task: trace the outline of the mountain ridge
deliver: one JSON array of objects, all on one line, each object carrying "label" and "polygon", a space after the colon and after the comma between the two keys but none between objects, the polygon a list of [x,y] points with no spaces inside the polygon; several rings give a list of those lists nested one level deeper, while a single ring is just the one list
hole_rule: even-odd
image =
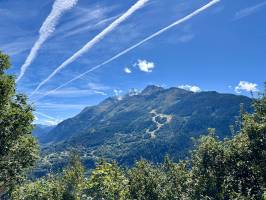
[{"label": "mountain ridge", "polygon": [[96,161],[101,158],[115,160],[127,166],[133,164],[136,159],[144,158],[156,162],[161,162],[167,153],[174,159],[183,159],[193,147],[192,137],[196,138],[200,136],[208,133],[208,128],[215,128],[218,137],[222,138],[229,137],[231,133],[229,128],[236,120],[239,115],[240,106],[243,102],[246,111],[251,111],[251,107],[252,99],[244,96],[239,96],[231,94],[223,94],[213,91],[195,93],[174,87],[165,89],[157,86],[147,86],[143,91],[133,95],[125,95],[121,98],[114,97],[110,97],[101,102],[97,105],[84,108],[79,114],[60,123],[41,139],[43,154],[46,156],[57,154],[59,157],[74,148],[80,150],[87,167],[93,167]]}]

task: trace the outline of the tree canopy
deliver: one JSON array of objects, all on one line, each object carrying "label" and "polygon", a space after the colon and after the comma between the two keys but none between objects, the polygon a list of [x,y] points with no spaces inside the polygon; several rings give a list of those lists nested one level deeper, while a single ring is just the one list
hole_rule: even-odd
[{"label": "tree canopy", "polygon": [[37,142],[31,135],[33,127],[32,123],[34,119],[32,106],[28,104],[26,96],[16,93],[15,81],[14,77],[6,74],[6,70],[10,67],[9,57],[0,52],[0,196],[11,191],[11,199],[18,200],[80,200],[84,199],[123,200],[177,200],[266,200],[266,98],[265,94],[254,100],[254,113],[241,112],[241,116],[235,132],[232,127],[233,136],[228,139],[221,140],[215,135],[215,130],[211,129],[209,135],[200,138],[191,154],[191,158],[176,163],[166,156],[163,164],[155,164],[143,160],[139,161],[130,169],[123,169],[114,162],[110,163],[102,161],[86,176],[81,159],[75,153],[70,156],[69,166],[61,173],[47,176],[33,181],[24,179],[27,170],[34,166],[39,154]]},{"label": "tree canopy", "polygon": [[0,52],[0,196],[9,191],[13,186],[24,178],[25,173],[29,168],[33,166],[38,156],[38,146],[36,141],[31,134],[33,127],[32,123],[34,119],[34,117],[32,113],[33,109],[27,102],[26,96],[16,93],[15,81],[14,77],[6,74],[5,72],[10,66],[10,62],[8,56]]},{"label": "tree canopy", "polygon": [[[82,175],[82,168],[80,162],[76,162],[61,175],[55,176],[51,182],[51,175],[46,180],[46,182],[42,179],[32,183],[25,183],[24,185],[18,186],[13,194],[15,199],[30,199],[29,196],[37,192],[39,195],[48,194],[44,197],[42,196],[35,199],[50,199],[50,194],[58,194],[60,190],[62,195],[67,191],[71,194],[71,198],[67,198],[61,195],[52,198],[57,200],[74,199],[90,199],[121,200],[125,199],[144,200],[180,200],[255,200],[266,200],[266,195],[265,191],[266,185],[266,98],[264,94],[261,98],[254,100],[254,113],[250,114],[241,112],[241,116],[238,124],[240,128],[233,132],[232,138],[221,140],[217,137],[214,130],[210,129],[209,134],[200,138],[191,154],[191,158],[177,163],[173,162],[167,155],[163,164],[154,164],[148,161],[140,160],[131,169],[124,169],[120,167],[115,163],[100,162],[96,168],[92,171],[88,177]],[[57,187],[57,192],[51,192]],[[28,197],[22,198],[23,194]],[[31,188],[35,188],[34,192]]]}]

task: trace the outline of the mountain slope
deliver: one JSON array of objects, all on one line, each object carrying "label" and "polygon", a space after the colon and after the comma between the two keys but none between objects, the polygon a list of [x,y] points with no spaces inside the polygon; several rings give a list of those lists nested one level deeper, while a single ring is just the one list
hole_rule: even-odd
[{"label": "mountain slope", "polygon": [[122,99],[114,97],[106,99],[98,105],[85,108],[80,114],[59,124],[50,132],[45,137],[40,139],[42,143],[46,143],[43,149],[46,155],[53,153],[65,152],[73,147],[77,148],[81,151],[88,166],[93,165],[94,161],[100,158],[115,159],[119,162],[126,165],[131,165],[136,159],[145,158],[156,162],[160,162],[165,154],[169,154],[176,159],[182,158],[187,155],[188,150],[192,147],[191,137],[197,137],[208,132],[208,128],[215,128],[218,136],[222,138],[230,136],[230,131],[229,126],[234,123],[239,113],[240,104],[243,103],[246,110],[250,112],[251,98],[229,94],[220,94],[216,92],[208,92],[194,93],[177,88],[172,88],[166,89],[155,86],[149,86],[138,94],[131,94],[125,95]]},{"label": "mountain slope", "polygon": [[48,133],[56,126],[50,126],[39,124],[35,124],[35,126],[32,133],[33,135],[34,136],[40,140],[38,141],[41,141],[45,139],[47,135],[47,133]]}]

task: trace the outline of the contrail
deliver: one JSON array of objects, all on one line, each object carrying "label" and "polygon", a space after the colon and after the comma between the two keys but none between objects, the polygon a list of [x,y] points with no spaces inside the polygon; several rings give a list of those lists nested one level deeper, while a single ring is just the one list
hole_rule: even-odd
[{"label": "contrail", "polygon": [[60,18],[64,13],[72,8],[77,4],[78,0],[56,0],[53,5],[52,10],[42,25],[39,31],[39,37],[32,48],[29,55],[24,63],[21,67],[20,73],[15,82],[19,82],[24,75],[26,71],[31,64],[33,62],[37,55],[39,50],[44,42],[52,35],[55,30],[55,28],[58,23]]},{"label": "contrail", "polygon": [[31,95],[35,94],[38,90],[54,76],[65,67],[73,62],[89,50],[97,43],[101,41],[104,37],[112,31],[120,24],[128,18],[136,11],[144,6],[145,3],[149,1],[150,0],[140,0],[135,4],[121,16],[112,23],[105,29],[100,33],[97,35],[90,41],[72,56],[64,62],[56,69],[44,80],[41,82],[33,92]]},{"label": "contrail", "polygon": [[35,111],[35,116],[36,114],[45,118],[48,119],[46,122],[49,122],[50,125],[56,125],[62,121],[63,120],[59,120],[46,114]]},{"label": "contrail", "polygon": [[221,1],[219,0],[213,0],[204,6],[198,9],[190,14],[179,20],[164,28],[153,34],[136,44],[124,50],[108,60],[98,65],[75,77],[69,81],[54,89],[48,92],[36,100],[37,101],[42,98],[43,98],[56,91],[67,85],[76,80],[79,79],[89,73],[96,70],[113,61],[125,54],[136,48],[146,42],[156,37],[170,29],[178,25],[187,21],[195,16],[199,14],[210,7]]},{"label": "contrail", "polygon": [[35,111],[35,113],[39,115],[48,119],[55,120],[59,120],[55,118],[40,112]]}]

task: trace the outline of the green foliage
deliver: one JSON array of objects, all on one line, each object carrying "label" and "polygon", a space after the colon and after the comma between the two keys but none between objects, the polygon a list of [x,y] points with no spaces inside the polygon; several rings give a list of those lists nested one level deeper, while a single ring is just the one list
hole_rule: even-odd
[{"label": "green foliage", "polygon": [[81,196],[83,187],[84,187],[84,168],[81,162],[79,157],[76,153],[72,153],[71,157],[70,158],[70,162],[68,167],[63,173],[62,182],[64,186],[63,195],[63,199],[66,200],[79,200]]},{"label": "green foliage", "polygon": [[266,97],[264,96],[254,102],[254,114],[247,114],[243,113],[240,123],[241,130],[232,139],[221,142],[213,135],[205,136],[201,138],[199,145],[192,155],[192,171],[194,182],[193,190],[194,194],[193,199],[200,199],[204,198],[217,199],[262,199],[266,182],[266,101]]},{"label": "green foliage", "polygon": [[61,175],[56,176],[52,175],[48,175],[46,178],[42,178],[38,180],[32,182],[28,181],[16,187],[12,194],[11,199],[18,200],[76,200],[80,200],[82,196],[82,191],[84,187],[84,169],[77,154],[72,154],[70,157],[69,166],[65,169]]},{"label": "green foliage", "polygon": [[240,129],[231,139],[219,140],[215,133],[215,129],[209,129],[209,135],[201,137],[195,149],[192,153],[191,159],[175,163],[166,156],[163,164],[157,165],[147,161],[142,160],[138,162],[130,169],[125,172],[115,163],[102,162],[93,170],[88,178],[84,177],[84,169],[79,159],[75,154],[71,156],[71,160],[68,168],[63,171],[62,175],[38,180],[34,182],[27,182],[16,188],[12,194],[12,198],[16,200],[25,200],[29,199],[44,200],[48,199],[63,200],[101,199],[108,200],[180,200],[265,200],[266,174],[266,97],[264,96],[254,102],[254,114],[248,114],[241,111]]},{"label": "green foliage", "polygon": [[163,169],[166,176],[166,182],[164,187],[165,187],[164,191],[166,191],[165,199],[179,200],[180,199],[185,200],[190,199],[190,195],[192,192],[192,175],[190,171],[189,170],[189,163],[186,161],[180,161],[179,163],[175,163],[170,160],[167,155],[167,157],[165,157],[165,160],[163,165]]},{"label": "green foliage", "polygon": [[4,54],[0,51],[0,75],[3,75],[5,70],[6,70],[10,67],[10,63],[8,55]]},{"label": "green foliage", "polygon": [[128,174],[130,182],[130,195],[132,199],[143,200],[148,200],[152,199],[157,200],[176,200],[180,199],[184,200],[189,199],[190,188],[191,184],[191,175],[188,169],[188,163],[184,161],[177,164],[177,163],[172,162],[167,156],[163,165],[156,166],[146,161],[141,161],[137,162],[133,168],[129,170]]},{"label": "green foliage", "polygon": [[164,196],[163,190],[163,186],[165,182],[166,178],[165,174],[162,172],[160,168],[153,165],[146,161],[140,161],[136,163],[136,164],[129,172],[130,188],[130,192],[132,199],[144,200],[153,199],[153,200],[157,200],[162,199],[160,198]]},{"label": "green foliage", "polygon": [[93,170],[91,175],[87,183],[86,184],[86,195],[94,199],[116,200],[125,200],[129,198],[129,187],[128,182],[129,182],[124,173],[117,165],[118,164],[114,163],[110,164],[103,161],[97,166],[95,170]]},{"label": "green foliage", "polygon": [[32,124],[34,117],[32,113],[33,110],[31,106],[27,104],[27,98],[23,95],[17,95],[15,89],[15,82],[14,77],[5,74],[4,71],[10,67],[9,59],[7,55],[5,55],[0,52],[0,196],[12,188],[17,183],[22,180],[28,169],[34,165],[39,155],[37,141],[32,137],[31,132],[33,127]]},{"label": "green foliage", "polygon": [[193,152],[192,157],[192,179],[194,180],[193,185],[193,191],[194,195],[193,195],[195,199],[201,199],[204,197],[210,197],[214,199],[220,199],[224,196],[223,179],[225,175],[224,172],[224,158],[223,147],[222,142],[218,141],[218,140],[213,134],[208,136],[203,136],[200,140],[197,149]]},{"label": "green foliage", "polygon": [[21,185],[15,189],[12,193],[11,199],[16,200],[59,200],[63,199],[62,194],[64,190],[61,183],[58,179],[58,178],[51,176],[47,177],[49,178],[42,178],[34,182],[27,182]]}]

